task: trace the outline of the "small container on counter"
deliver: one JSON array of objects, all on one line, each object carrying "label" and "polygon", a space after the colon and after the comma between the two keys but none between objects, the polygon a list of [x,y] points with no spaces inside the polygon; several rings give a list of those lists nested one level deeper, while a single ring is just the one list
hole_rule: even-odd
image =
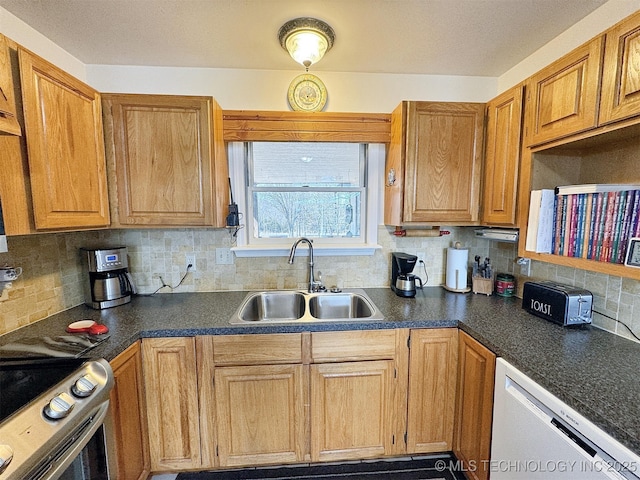
[{"label": "small container on counter", "polygon": [[503,273],[499,273],[496,277],[496,294],[500,296],[506,297],[510,297],[515,295],[516,289],[516,281],[514,276],[510,274]]},{"label": "small container on counter", "polygon": [[479,276],[472,276],[472,290],[474,294],[484,294],[488,296],[492,295],[493,292],[494,282],[492,278],[483,278]]}]

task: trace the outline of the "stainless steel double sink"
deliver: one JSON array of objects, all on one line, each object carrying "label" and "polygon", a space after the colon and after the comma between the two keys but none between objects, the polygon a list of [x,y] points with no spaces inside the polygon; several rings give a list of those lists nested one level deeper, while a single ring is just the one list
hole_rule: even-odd
[{"label": "stainless steel double sink", "polygon": [[230,324],[283,323],[295,323],[358,320],[381,320],[385,318],[364,291],[359,289],[351,289],[338,292],[319,292],[309,293],[297,290],[288,290],[253,292],[247,295],[239,308],[230,320]]}]

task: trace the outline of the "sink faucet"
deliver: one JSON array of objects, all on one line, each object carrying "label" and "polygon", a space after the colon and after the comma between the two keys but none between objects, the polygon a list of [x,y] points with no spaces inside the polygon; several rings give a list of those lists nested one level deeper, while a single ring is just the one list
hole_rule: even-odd
[{"label": "sink faucet", "polygon": [[308,292],[310,293],[320,291],[324,289],[321,281],[316,281],[314,274],[314,259],[312,241],[304,237],[302,237],[293,244],[290,251],[288,262],[289,264],[293,264],[294,259],[297,246],[302,242],[308,243],[309,251],[309,273]]}]

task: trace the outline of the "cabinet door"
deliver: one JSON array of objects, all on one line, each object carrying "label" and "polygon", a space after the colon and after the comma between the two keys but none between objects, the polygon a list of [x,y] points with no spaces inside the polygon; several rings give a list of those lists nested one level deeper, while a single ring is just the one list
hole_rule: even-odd
[{"label": "cabinet door", "polygon": [[11,66],[9,46],[6,38],[0,33],[0,132],[16,135],[21,135],[21,128],[18,122],[17,117],[12,70]]},{"label": "cabinet door", "polygon": [[390,454],[394,440],[392,400],[393,361],[367,361],[359,362],[311,365],[311,461],[328,461],[377,457]]},{"label": "cabinet door", "polygon": [[143,363],[145,379],[145,389],[148,417],[150,453],[152,471],[170,471],[199,468],[201,464],[200,451],[199,418],[194,338],[152,338],[143,340]]},{"label": "cabinet door", "polygon": [[20,48],[19,54],[24,113],[35,224],[37,229],[58,229],[103,227],[109,225],[109,212],[100,95],[97,91],[27,50]]},{"label": "cabinet door", "polygon": [[599,36],[568,54],[532,76],[527,83],[528,110],[527,121],[529,131],[527,136],[528,144],[533,145],[553,140],[592,128],[596,126],[599,101],[601,61],[604,36]]},{"label": "cabinet door", "polygon": [[412,330],[409,369],[408,425],[407,446],[408,453],[420,453],[452,451],[456,390],[458,346],[458,329],[450,329],[438,329]]},{"label": "cabinet door", "polygon": [[495,355],[464,332],[459,331],[458,386],[456,408],[456,424],[454,436],[454,452],[457,458],[462,461],[468,476],[472,478],[485,480],[489,477],[488,462],[490,458],[490,447],[495,367]]},{"label": "cabinet door", "polygon": [[484,104],[476,103],[450,103],[410,102],[408,110],[403,221],[408,222],[444,222],[448,225],[465,224],[476,224],[479,220],[480,185],[483,150],[484,128]]},{"label": "cabinet door", "polygon": [[483,224],[511,226],[516,226],[516,208],[517,190],[521,148],[521,141],[523,102],[523,93],[524,87],[520,85],[504,93],[487,103],[486,147],[485,156],[483,194]]},{"label": "cabinet door", "polygon": [[302,462],[307,451],[306,444],[306,412],[308,385],[302,365],[261,365],[257,366],[223,367],[215,369],[215,382],[219,465],[226,466],[290,463]]},{"label": "cabinet door", "polygon": [[111,362],[115,378],[115,385],[111,392],[110,403],[116,446],[117,478],[144,480],[149,476],[150,466],[146,409],[144,399],[140,342],[136,342]]},{"label": "cabinet door", "polygon": [[[217,194],[227,198],[228,182],[226,171],[226,158],[214,159],[214,128],[212,115],[219,109],[212,97],[167,96],[153,95],[104,95],[104,102],[107,149],[114,157],[118,212],[117,218],[120,225],[224,226],[224,217],[220,211],[216,219]],[[215,178],[223,175],[223,188],[216,189]],[[225,166],[224,171],[215,172],[215,161]]]},{"label": "cabinet door", "polygon": [[609,30],[606,34],[600,114],[600,124],[640,115],[640,11]]}]

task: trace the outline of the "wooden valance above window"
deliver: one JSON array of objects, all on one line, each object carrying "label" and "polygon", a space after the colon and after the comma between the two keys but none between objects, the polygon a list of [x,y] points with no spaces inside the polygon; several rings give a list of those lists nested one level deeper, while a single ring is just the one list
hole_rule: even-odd
[{"label": "wooden valance above window", "polygon": [[302,141],[335,142],[383,143],[389,143],[391,136],[391,114],[385,114],[308,112],[223,110],[223,116],[224,140],[228,142],[237,141]]}]

